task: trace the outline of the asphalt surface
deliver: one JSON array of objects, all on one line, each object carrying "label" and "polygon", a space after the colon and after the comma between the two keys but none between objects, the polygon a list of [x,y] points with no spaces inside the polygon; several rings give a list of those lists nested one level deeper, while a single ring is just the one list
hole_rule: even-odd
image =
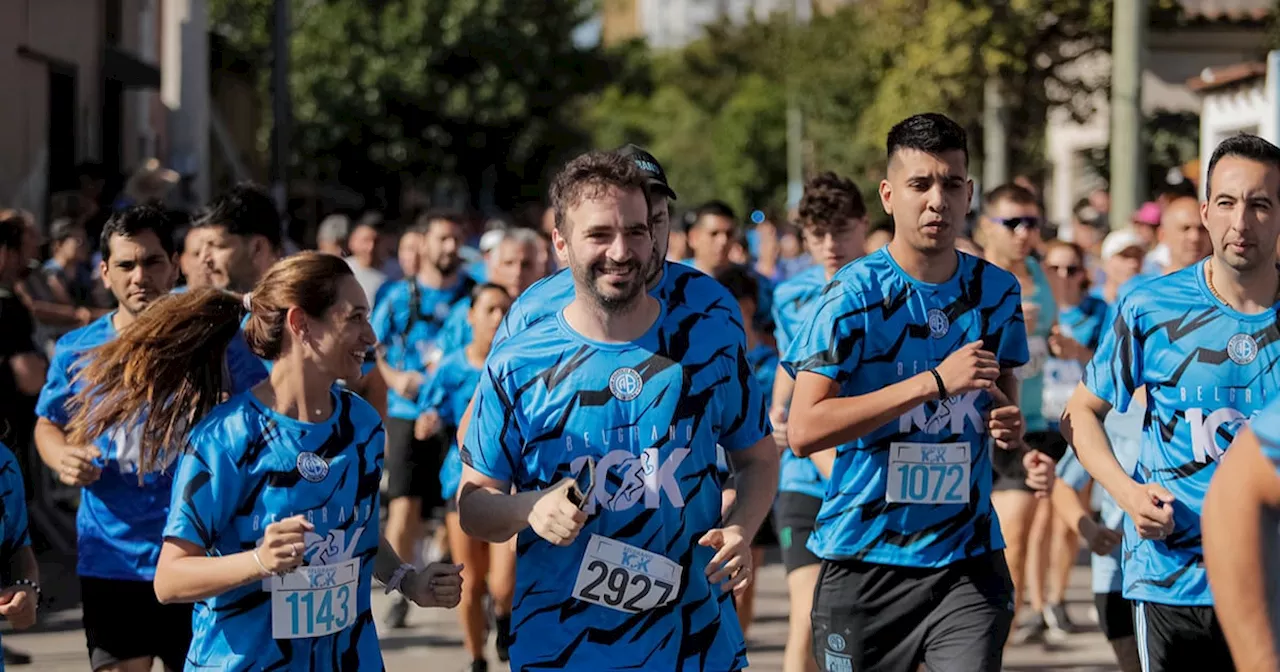
[{"label": "asphalt surface", "polygon": [[[73,560],[46,551],[42,556],[43,584],[48,602],[42,613],[40,625],[27,632],[11,633],[7,623],[0,625],[4,645],[33,655],[32,664],[8,669],[48,672],[84,672],[89,669],[80,615]],[[1005,670],[1018,671],[1098,672],[1116,669],[1110,649],[1088,616],[1092,602],[1087,565],[1075,568],[1068,597],[1070,616],[1086,631],[1072,636],[1064,646],[1051,650],[1040,644],[1010,647],[1005,656]],[[417,609],[410,613],[408,627],[388,632],[379,625],[385,664],[390,672],[419,672],[427,668],[435,672],[453,672],[467,669],[468,656],[464,653],[454,613],[448,611]],[[749,632],[749,657],[753,670],[780,670],[787,627],[787,597],[783,568],[775,562],[766,566],[759,575],[757,617]],[[375,614],[380,617],[388,603],[379,590],[374,593]],[[497,663],[490,644],[490,671],[503,672],[507,667]],[[122,605],[122,617],[127,617],[127,605]]]}]

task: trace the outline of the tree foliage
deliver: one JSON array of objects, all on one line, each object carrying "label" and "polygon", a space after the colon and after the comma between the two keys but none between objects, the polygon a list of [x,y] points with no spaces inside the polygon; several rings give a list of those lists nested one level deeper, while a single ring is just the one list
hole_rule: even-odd
[{"label": "tree foliage", "polygon": [[[659,158],[669,162],[675,187],[695,201],[718,196],[740,207],[782,206],[785,200],[786,162],[785,112],[789,95],[804,119],[805,172],[834,169],[856,178],[870,196],[883,171],[885,134],[894,123],[915,112],[942,111],[970,129],[970,153],[982,157],[983,86],[990,76],[1001,80],[1007,104],[1011,163],[1016,171],[1040,176],[1048,111],[1055,106],[1081,122],[1093,115],[1109,84],[1105,71],[1098,77],[1097,58],[1110,50],[1113,0],[861,0],[797,26],[786,13],[738,26],[714,25],[704,37],[677,51],[655,54],[649,62],[650,88],[619,84],[592,98],[582,117],[597,143],[611,145],[627,140],[647,144]],[[1150,11],[1154,24],[1172,20],[1175,0],[1153,0]]]},{"label": "tree foliage", "polygon": [[[530,195],[525,185],[540,183],[547,166],[586,141],[564,113],[565,103],[593,90],[608,76],[610,64],[597,49],[576,47],[572,33],[589,18],[591,7],[577,0],[512,3],[501,0],[292,0],[289,83],[293,106],[292,162],[297,172],[318,180],[336,180],[348,185],[376,185],[397,174],[413,175],[429,187],[442,181],[459,181],[475,203],[486,172],[497,181],[499,201],[511,202]],[[270,57],[271,0],[210,0],[211,25],[243,53],[253,55],[262,68],[262,88],[267,92]]]}]

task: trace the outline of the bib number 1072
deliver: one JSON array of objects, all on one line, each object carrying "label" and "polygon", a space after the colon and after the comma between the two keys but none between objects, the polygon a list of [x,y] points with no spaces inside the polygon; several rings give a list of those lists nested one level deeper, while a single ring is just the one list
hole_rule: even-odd
[{"label": "bib number 1072", "polygon": [[889,479],[885,500],[894,503],[923,504],[964,504],[969,501],[970,489],[970,464],[969,443],[937,444],[893,443],[890,450]]}]

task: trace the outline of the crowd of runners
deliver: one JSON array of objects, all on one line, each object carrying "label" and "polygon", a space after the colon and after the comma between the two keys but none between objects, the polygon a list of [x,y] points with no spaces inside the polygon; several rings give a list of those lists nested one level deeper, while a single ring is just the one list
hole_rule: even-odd
[{"label": "crowd of runners", "polygon": [[[998,670],[1009,642],[1059,643],[1078,628],[1064,608],[1068,577],[1082,543],[1091,551],[1096,618],[1122,670],[1278,670],[1273,599],[1280,500],[1280,272],[1280,149],[1252,135],[1227,138],[1210,157],[1205,185],[1163,195],[1122,226],[1082,202],[1068,242],[1054,237],[1034,190],[1019,181],[974,194],[965,131],[942,114],[920,114],[901,121],[888,134],[879,203],[893,224],[874,230],[858,184],[830,172],[811,177],[787,228],[805,251],[787,263],[756,263],[769,240],[721,202],[702,204],[672,223],[678,195],[657,158],[634,146],[577,156],[554,176],[543,228],[491,227],[471,250],[464,214],[428,210],[398,233],[375,219],[326,219],[315,251],[290,251],[273,201],[257,186],[235,186],[186,223],[152,203],[121,207],[102,226],[94,276],[114,302],[42,345],[21,283],[41,230],[21,212],[0,212],[0,386],[36,398],[30,435],[47,472],[79,491],[77,569],[92,670],[350,670],[383,670],[371,591],[397,594],[379,626],[405,627],[415,606],[455,608],[472,672],[490,670],[489,639],[512,670],[745,670],[757,575],[766,545],[779,545],[791,604],[784,672]],[[0,450],[1,614],[18,630],[36,623],[42,588],[27,528],[23,445]],[[84,241],[87,233],[63,226],[53,245]]]}]

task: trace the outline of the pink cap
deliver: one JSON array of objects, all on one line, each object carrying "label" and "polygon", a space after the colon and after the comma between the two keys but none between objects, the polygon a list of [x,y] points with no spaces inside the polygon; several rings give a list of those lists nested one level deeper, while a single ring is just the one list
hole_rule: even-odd
[{"label": "pink cap", "polygon": [[1159,204],[1155,202],[1145,202],[1133,216],[1133,222],[1145,224],[1152,226],[1159,226],[1161,215],[1161,208]]}]

